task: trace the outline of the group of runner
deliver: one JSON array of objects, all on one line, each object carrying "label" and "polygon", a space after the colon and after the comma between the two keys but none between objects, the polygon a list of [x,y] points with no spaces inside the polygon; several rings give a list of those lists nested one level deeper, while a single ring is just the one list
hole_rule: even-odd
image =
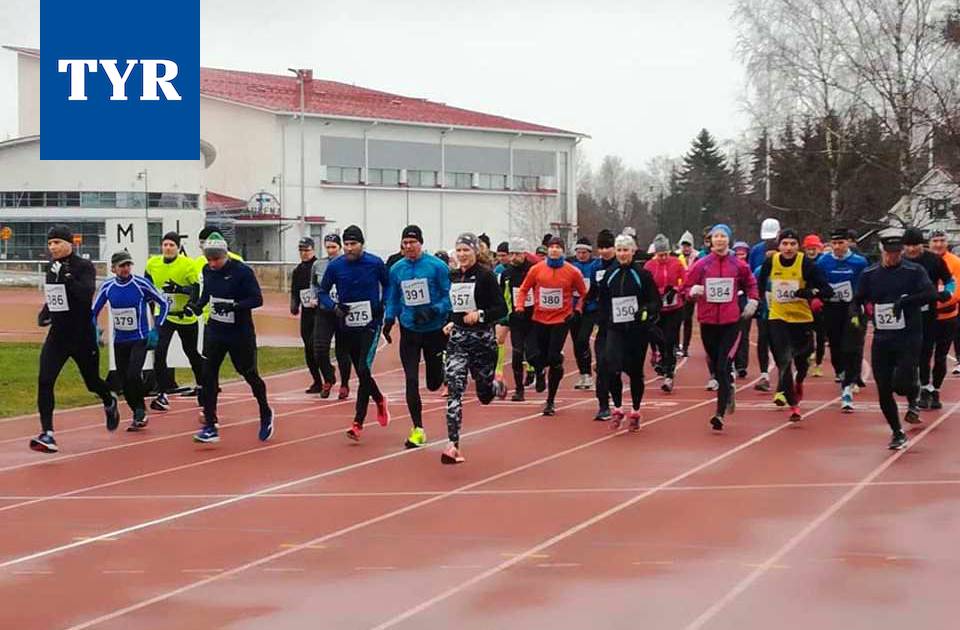
[{"label": "group of runner", "polygon": [[[562,238],[548,234],[534,251],[522,237],[500,243],[494,252],[486,235],[460,234],[452,252],[427,253],[421,228],[412,224],[401,231],[400,251],[387,262],[365,250],[364,232],[355,225],[324,238],[325,257],[317,258],[313,239],[300,239],[300,263],[291,276],[290,312],[299,316],[306,363],[313,382],[306,392],[328,398],[339,376],[339,399],[348,399],[351,367],[358,379],[354,417],[346,437],[360,442],[371,398],[379,425],[390,423],[389,402],[371,373],[380,337],[390,344],[399,323],[399,352],[405,376],[405,400],[413,424],[404,446],[415,449],[426,444],[419,376],[422,361],[429,392],[445,388],[448,444],[440,460],[451,465],[464,461],[460,440],[467,375],[474,381],[480,404],[507,398],[505,341],[509,337],[514,402],[524,401],[529,385],[546,394],[542,414],[553,417],[564,372],[563,347],[570,336],[579,374],[574,389],[595,390],[598,408],[594,418],[617,430],[640,431],[648,348],[664,394],[673,392],[678,358],[688,356],[694,313],[698,322],[717,404],[708,424],[718,432],[736,409],[736,380],[748,374],[750,327],[757,320],[758,391],[773,391],[773,403],[789,408],[791,422],[801,421],[805,378],[818,375],[828,345],[843,412],[854,412],[854,395],[864,385],[861,368],[868,321],[874,328],[871,365],[882,412],[890,427],[892,450],[907,444],[895,395],[906,397],[905,423],[919,423],[921,409],[938,409],[949,347],[957,341],[960,259],[948,252],[946,234],[934,232],[927,238],[917,228],[882,235],[880,262],[869,267],[849,229],[834,228],[827,243],[766,219],[757,244],[735,241],[730,227],[721,223],[704,230],[703,249],[695,249],[691,233],[684,233],[675,251],[661,233],[640,252],[632,229],[599,231],[595,243],[580,237],[569,258]],[[274,435],[273,413],[256,362],[256,335],[251,312],[264,302],[254,272],[209,228],[200,233],[203,256],[194,260],[183,255],[178,233],[163,235],[160,255],[149,259],[144,277],[133,275],[131,255],[119,251],[111,260],[112,277],[96,289],[93,264],[73,254],[69,228],[55,225],[47,236],[52,261],[45,277],[45,304],[38,323],[52,327],[42,352],[37,400],[43,432],[29,444],[36,451],[57,452],[53,431],[53,385],[67,358],[75,359],[88,389],[102,398],[108,431],[119,427],[118,401],[98,372],[98,312],[109,303],[118,385],[132,411],[131,432],[147,427],[143,366],[148,350],[154,350],[157,395],[149,407],[163,412],[176,385],[167,362],[170,340],[177,333],[194,375],[203,424],[193,440],[204,443],[219,441],[217,406],[220,367],[227,354],[250,388],[260,408],[260,440]],[[779,375],[774,383],[768,374],[771,354]],[[629,382],[629,402],[623,402],[624,379]]]}]

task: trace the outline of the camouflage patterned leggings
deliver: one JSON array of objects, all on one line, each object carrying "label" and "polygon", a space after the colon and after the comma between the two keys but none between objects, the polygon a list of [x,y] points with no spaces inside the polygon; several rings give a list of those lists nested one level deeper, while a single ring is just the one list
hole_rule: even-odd
[{"label": "camouflage patterned leggings", "polygon": [[485,405],[490,403],[494,396],[493,383],[497,354],[497,346],[494,331],[490,329],[473,329],[455,326],[452,331],[448,342],[445,371],[448,390],[447,411],[446,415],[449,440],[458,446],[462,421],[462,398],[465,390],[468,371],[476,384],[478,398],[481,404]]}]

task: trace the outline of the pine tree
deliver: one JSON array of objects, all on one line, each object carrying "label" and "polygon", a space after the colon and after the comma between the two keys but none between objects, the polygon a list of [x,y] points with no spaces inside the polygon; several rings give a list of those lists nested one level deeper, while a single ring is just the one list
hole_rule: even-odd
[{"label": "pine tree", "polygon": [[729,174],[727,170],[725,158],[716,145],[714,138],[706,129],[702,129],[692,144],[691,149],[684,158],[678,181],[678,187],[686,207],[691,207],[699,210],[699,224],[704,225],[712,225],[724,209],[724,201],[728,188]]}]

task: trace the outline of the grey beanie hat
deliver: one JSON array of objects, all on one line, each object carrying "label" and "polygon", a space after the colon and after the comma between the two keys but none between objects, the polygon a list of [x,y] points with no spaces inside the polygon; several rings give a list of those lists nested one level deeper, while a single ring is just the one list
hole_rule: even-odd
[{"label": "grey beanie hat", "polygon": [[661,234],[657,234],[653,241],[653,248],[655,253],[669,252],[670,248],[670,244],[669,240],[665,235]]}]

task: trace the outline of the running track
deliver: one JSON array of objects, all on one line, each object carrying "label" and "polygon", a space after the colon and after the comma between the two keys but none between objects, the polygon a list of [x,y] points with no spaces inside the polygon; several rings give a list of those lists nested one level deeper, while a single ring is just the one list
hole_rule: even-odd
[{"label": "running track", "polygon": [[191,401],[175,400],[172,412],[152,415],[150,428],[142,434],[106,434],[98,407],[57,414],[61,455],[48,457],[29,452],[25,442],[37,429],[33,416],[0,422],[0,629],[216,629],[547,628],[886,629],[955,627],[955,586],[960,578],[960,454],[958,380],[947,380],[944,410],[925,413],[908,450],[896,455],[884,449],[889,436],[870,388],[859,396],[856,415],[841,416],[832,377],[807,380],[804,421],[795,425],[743,380],[737,412],[719,436],[706,426],[714,401],[704,389],[705,368],[699,347],[678,374],[679,388],[670,397],[649,386],[641,434],[615,434],[592,420],[593,394],[574,392],[569,372],[553,419],[539,417],[541,394],[524,403],[465,404],[464,466],[440,466],[439,454],[445,434],[442,398],[425,394],[425,425],[434,445],[415,452],[401,448],[408,429],[396,349],[383,349],[374,365],[382,388],[391,394],[394,423],[384,431],[374,421],[359,445],[344,439],[353,404],[307,397],[303,372],[272,376],[267,383],[278,416],[276,441],[263,445],[256,440],[256,408],[243,383],[224,387],[220,444],[203,448],[190,442],[198,417]]}]

